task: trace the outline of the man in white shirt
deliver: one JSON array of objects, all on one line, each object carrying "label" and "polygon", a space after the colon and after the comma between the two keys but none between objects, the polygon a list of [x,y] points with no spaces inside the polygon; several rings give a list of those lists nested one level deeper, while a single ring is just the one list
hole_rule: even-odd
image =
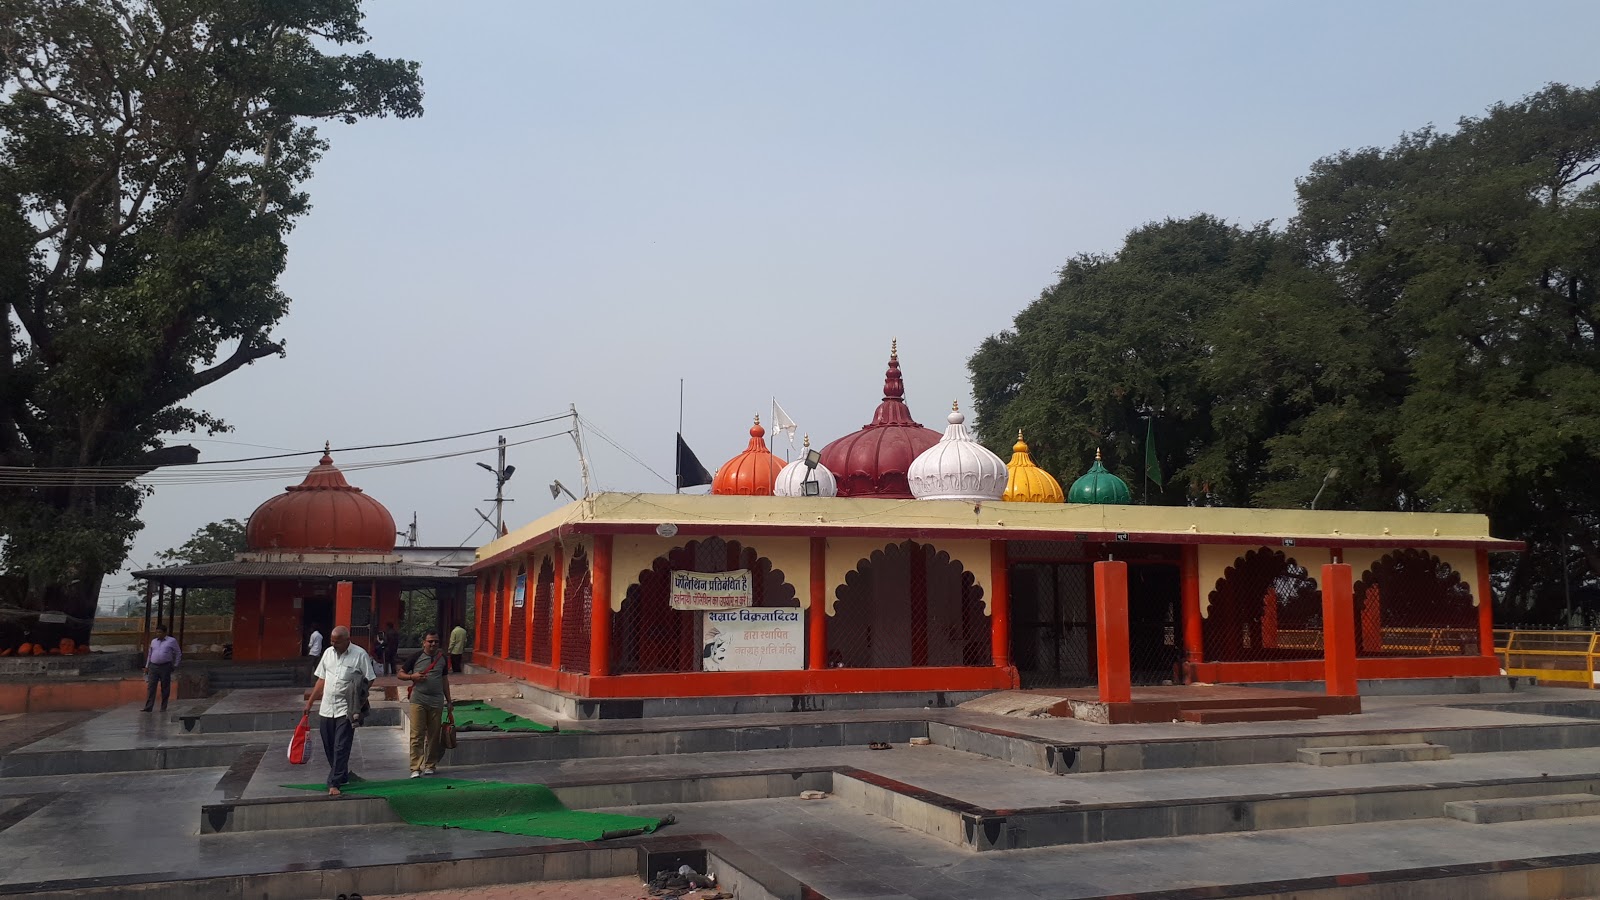
[{"label": "man in white shirt", "polygon": [[349,760],[353,744],[354,726],[351,714],[360,711],[352,708],[352,703],[359,703],[359,692],[363,683],[370,684],[378,676],[368,652],[350,642],[348,627],[339,625],[330,634],[331,646],[323,652],[314,673],[318,680],[307,698],[304,710],[308,715],[313,704],[319,701],[320,733],[330,768],[326,783],[329,796],[339,796],[341,786],[350,781]]},{"label": "man in white shirt", "polygon": [[314,626],[308,640],[308,656],[315,658],[321,656],[324,651],[323,637],[318,627]]}]

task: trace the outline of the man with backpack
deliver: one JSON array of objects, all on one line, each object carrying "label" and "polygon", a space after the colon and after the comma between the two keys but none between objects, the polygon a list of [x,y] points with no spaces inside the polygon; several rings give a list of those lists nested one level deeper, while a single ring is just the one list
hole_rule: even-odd
[{"label": "man with backpack", "polygon": [[449,685],[447,656],[440,644],[439,633],[431,629],[423,634],[421,652],[405,665],[398,678],[411,684],[408,691],[410,735],[409,746],[410,778],[436,774],[437,764],[443,753],[443,722],[446,711],[453,702]]}]

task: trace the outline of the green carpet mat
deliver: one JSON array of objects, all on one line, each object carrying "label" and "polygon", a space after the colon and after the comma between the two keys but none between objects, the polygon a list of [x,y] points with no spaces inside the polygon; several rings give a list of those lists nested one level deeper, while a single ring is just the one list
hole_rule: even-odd
[{"label": "green carpet mat", "polygon": [[454,704],[454,719],[458,730],[471,731],[543,732],[554,732],[555,728],[511,713],[482,701],[464,701]]},{"label": "green carpet mat", "polygon": [[[663,821],[653,818],[568,810],[547,786],[427,777],[416,779],[353,782],[341,789],[346,794],[383,797],[403,820],[412,824],[540,837],[591,841],[628,834],[653,832]],[[326,791],[323,784],[297,784],[284,787],[306,790]]]}]

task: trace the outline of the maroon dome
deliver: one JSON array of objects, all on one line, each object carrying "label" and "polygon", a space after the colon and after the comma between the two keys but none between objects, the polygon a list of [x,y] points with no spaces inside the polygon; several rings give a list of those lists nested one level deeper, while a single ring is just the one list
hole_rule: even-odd
[{"label": "maroon dome", "polygon": [[917,456],[937,443],[943,435],[914,422],[903,399],[904,389],[896,349],[893,345],[883,388],[884,396],[870,423],[858,431],[835,440],[821,450],[821,463],[837,477],[839,497],[872,497],[913,500],[906,473]]},{"label": "maroon dome", "polygon": [[366,552],[388,553],[394,549],[397,535],[392,515],[381,503],[348,483],[325,451],[318,465],[311,470],[301,484],[285,488],[285,492],[262,503],[249,518],[246,535],[249,549],[255,551]]}]

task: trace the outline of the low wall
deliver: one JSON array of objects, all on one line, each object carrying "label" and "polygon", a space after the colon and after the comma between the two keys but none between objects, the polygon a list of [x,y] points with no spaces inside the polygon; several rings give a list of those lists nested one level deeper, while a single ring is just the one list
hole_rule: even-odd
[{"label": "low wall", "polygon": [[[114,678],[30,680],[26,681],[10,680],[0,683],[0,714],[39,712],[79,711],[111,708],[133,702],[142,702],[146,695],[146,683],[142,676]],[[189,696],[182,688],[182,679],[173,677],[171,700]]]}]

